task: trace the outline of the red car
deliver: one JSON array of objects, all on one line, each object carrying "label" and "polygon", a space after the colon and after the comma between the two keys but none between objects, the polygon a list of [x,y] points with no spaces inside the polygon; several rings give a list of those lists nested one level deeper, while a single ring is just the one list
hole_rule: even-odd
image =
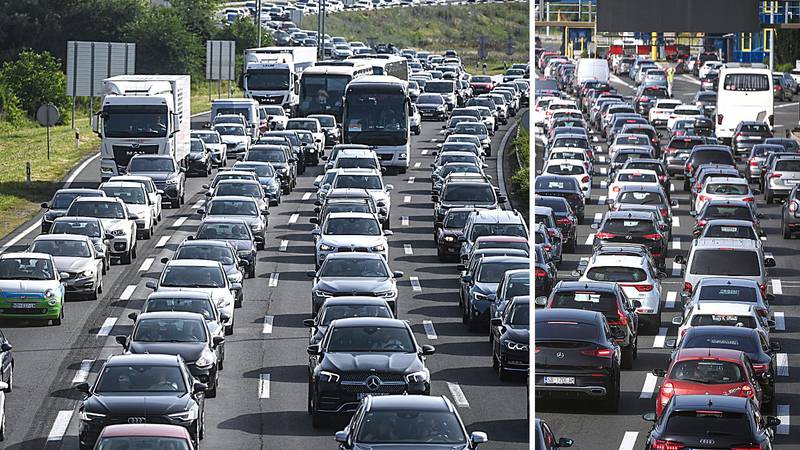
[{"label": "red car", "polygon": [[656,416],[659,417],[670,398],[676,395],[727,395],[753,398],[757,405],[761,406],[762,390],[757,380],[757,376],[746,354],[738,350],[709,348],[691,348],[676,351],[667,370],[659,369],[653,369],[652,374],[665,377],[656,396]]},{"label": "red car", "polygon": [[151,424],[120,424],[106,426],[102,431],[93,450],[111,450],[120,448],[139,449],[149,449],[194,450],[191,438],[186,428],[175,425]]}]

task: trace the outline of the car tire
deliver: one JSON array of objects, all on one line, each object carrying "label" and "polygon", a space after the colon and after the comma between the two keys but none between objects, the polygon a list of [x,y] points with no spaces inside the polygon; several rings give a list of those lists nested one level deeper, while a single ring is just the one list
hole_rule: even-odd
[{"label": "car tire", "polygon": [[121,256],[120,257],[120,264],[126,265],[131,263],[132,257],[132,249],[130,249],[130,250]]},{"label": "car tire", "polygon": [[769,190],[768,189],[764,191],[765,201],[767,204],[771,204],[774,203],[774,197],[773,193]]},{"label": "car tire", "polygon": [[233,335],[234,331],[235,321],[235,319],[232,319],[231,325],[225,326],[224,330],[224,334],[227,335]]},{"label": "car tire", "polygon": [[208,388],[205,393],[205,397],[208,398],[215,398],[217,395],[217,389],[219,382],[219,377],[218,374],[215,380],[214,379],[213,387]]},{"label": "car tire", "polygon": [[131,249],[131,257],[132,259],[136,259],[138,257],[137,250],[138,245],[138,241],[135,241]]},{"label": "car tire", "polygon": [[59,326],[62,324],[62,320],[64,317],[64,307],[62,303],[62,305],[59,318],[53,319],[51,321],[53,326]]},{"label": "car tire", "polygon": [[243,299],[243,295],[241,296],[237,296],[237,297],[234,302],[234,308],[240,308],[242,307]]},{"label": "car tire", "polygon": [[283,196],[284,195],[289,195],[291,192],[291,188],[292,187],[288,186],[282,189]]},{"label": "car tire", "polygon": [[6,393],[10,393],[14,390],[13,389],[14,367],[13,362],[10,366],[7,384],[8,387],[3,391]]},{"label": "car tire", "polygon": [[627,347],[622,349],[622,362],[621,364],[623,369],[631,369],[633,365],[634,355],[634,344],[632,343]]},{"label": "car tire", "polygon": [[502,364],[501,362],[498,366],[498,375],[499,379],[501,382],[505,382],[510,380],[510,372],[505,369]]},{"label": "car tire", "polygon": [[565,251],[569,253],[575,253],[577,244],[577,238],[573,235],[572,239],[570,239],[567,243],[565,247]]},{"label": "car tire", "polygon": [[791,239],[792,237],[791,231],[789,229],[782,220],[782,231],[783,239]]},{"label": "car tire", "polygon": [[151,228],[143,230],[142,233],[142,238],[146,240],[148,240],[151,238],[152,234],[152,229],[153,225],[151,222]]},{"label": "car tire", "polygon": [[1,422],[0,423],[0,441],[4,441],[5,439],[5,414],[3,414],[3,417]]},{"label": "car tire", "polygon": [[620,390],[620,386],[619,375],[618,372],[615,376],[614,385],[611,389],[608,390],[606,396],[603,400],[603,406],[606,411],[611,413],[615,413],[619,411]]}]

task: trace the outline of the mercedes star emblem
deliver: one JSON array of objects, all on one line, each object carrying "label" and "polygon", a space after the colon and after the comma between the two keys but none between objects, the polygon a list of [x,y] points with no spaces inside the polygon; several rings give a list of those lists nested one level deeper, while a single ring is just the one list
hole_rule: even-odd
[{"label": "mercedes star emblem", "polygon": [[556,355],[557,358],[563,359],[565,355],[564,352],[557,352]]},{"label": "mercedes star emblem", "polygon": [[372,391],[375,391],[380,388],[381,384],[382,384],[381,379],[374,375],[370,375],[366,380],[365,383],[368,389]]}]

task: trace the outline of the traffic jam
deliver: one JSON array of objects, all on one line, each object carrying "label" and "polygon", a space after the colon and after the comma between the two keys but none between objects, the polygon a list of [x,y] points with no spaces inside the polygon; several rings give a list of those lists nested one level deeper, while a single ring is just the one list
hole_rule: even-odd
[{"label": "traffic jam", "polygon": [[797,277],[791,261],[800,224],[800,145],[775,119],[783,93],[774,88],[775,75],[764,64],[724,63],[711,53],[694,59],[701,76],[675,75],[673,65],[642,56],[611,55],[606,59],[572,58],[537,47],[533,121],[537,133],[534,176],[535,306],[534,380],[536,415],[534,426],[536,448],[644,448],[653,450],[798,448],[790,427],[794,387],[789,370],[795,343],[789,335]]}]

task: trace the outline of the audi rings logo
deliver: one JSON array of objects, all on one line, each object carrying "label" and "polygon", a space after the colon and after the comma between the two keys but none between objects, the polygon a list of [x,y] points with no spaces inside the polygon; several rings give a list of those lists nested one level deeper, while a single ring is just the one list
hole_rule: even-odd
[{"label": "audi rings logo", "polygon": [[556,355],[557,358],[562,359],[566,356],[565,355],[564,352],[557,352]]},{"label": "audi rings logo", "polygon": [[130,424],[142,424],[146,423],[146,418],[144,417],[131,417],[126,421]]},{"label": "audi rings logo", "polygon": [[370,375],[365,381],[365,383],[368,389],[372,391],[375,391],[380,388],[382,383],[380,379],[380,378],[374,375]]},{"label": "audi rings logo", "polygon": [[713,445],[715,444],[715,440],[713,439],[703,438],[705,439],[700,439],[700,441],[699,441],[701,445]]}]

